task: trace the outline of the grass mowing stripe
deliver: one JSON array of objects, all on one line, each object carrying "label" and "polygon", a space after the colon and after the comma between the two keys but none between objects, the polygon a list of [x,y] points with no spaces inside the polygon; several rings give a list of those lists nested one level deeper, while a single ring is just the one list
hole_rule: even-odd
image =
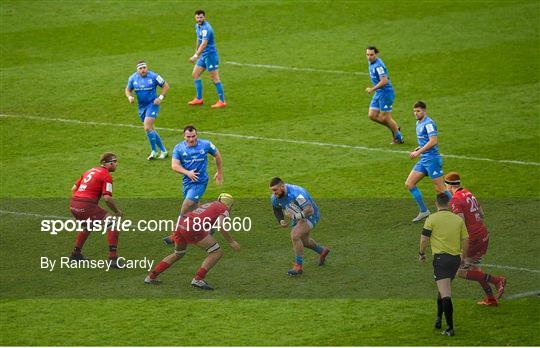
[{"label": "grass mowing stripe", "polygon": [[[228,133],[224,133],[209,131],[200,131],[201,134],[206,134],[218,136],[242,138],[243,139],[256,140],[297,144],[328,147],[343,148],[358,150],[373,151],[388,153],[407,154],[410,152],[408,151],[392,150],[355,145],[339,144],[298,140],[266,137]],[[0,114],[0,117],[5,117],[43,121],[49,121],[89,125],[93,125],[134,128],[138,129],[142,127],[136,125],[112,123],[84,121],[59,118],[49,118],[24,115]],[[442,157],[460,159],[474,161],[483,161],[495,163],[535,166],[540,166],[539,162],[533,162],[514,160],[501,160],[486,158],[447,154],[441,154]],[[178,128],[156,127],[156,129],[177,132],[182,132],[183,130]]]},{"label": "grass mowing stripe", "polygon": [[[39,218],[52,218],[68,220],[72,219],[71,217],[61,216],[50,215],[46,215],[34,213],[22,212],[18,211],[0,210],[0,214],[10,214],[15,215],[32,217]],[[509,266],[505,265],[489,264],[483,264],[482,266],[494,268],[505,269],[535,273],[540,273],[540,270],[531,269],[522,267]]]}]

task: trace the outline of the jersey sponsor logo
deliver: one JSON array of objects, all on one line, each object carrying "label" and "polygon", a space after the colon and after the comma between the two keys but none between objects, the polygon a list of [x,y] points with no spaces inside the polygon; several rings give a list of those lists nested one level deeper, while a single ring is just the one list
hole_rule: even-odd
[{"label": "jersey sponsor logo", "polygon": [[205,154],[205,153],[204,149],[200,149],[202,150],[199,150],[199,153],[203,155]]},{"label": "jersey sponsor logo", "polygon": [[213,68],[215,66],[211,65],[210,64],[209,68]]},{"label": "jersey sponsor logo", "polygon": [[300,194],[296,197],[296,201],[297,201],[299,205],[301,205],[305,204],[307,200],[306,199],[302,194]]},{"label": "jersey sponsor logo", "polygon": [[427,124],[426,127],[427,132],[430,133],[434,132],[435,130],[433,124]]},{"label": "jersey sponsor logo", "polygon": [[113,193],[112,192],[112,183],[106,183],[106,191]]},{"label": "jersey sponsor logo", "polygon": [[188,155],[185,151],[182,153],[182,157],[183,156],[187,157]]},{"label": "jersey sponsor logo", "polygon": [[210,143],[210,145],[211,149],[215,150],[216,148],[214,144],[212,143]]},{"label": "jersey sponsor logo", "polygon": [[202,30],[201,33],[201,35],[204,39],[207,35],[208,30],[207,32],[207,30]]},{"label": "jersey sponsor logo", "polygon": [[385,73],[384,68],[380,66],[381,67],[377,67],[376,70],[379,75],[384,75]]},{"label": "jersey sponsor logo", "polygon": [[165,81],[159,74],[156,79],[156,80],[160,85],[164,83]]},{"label": "jersey sponsor logo", "polygon": [[138,85],[138,83],[139,82],[135,81],[134,80],[133,85]]},{"label": "jersey sponsor logo", "polygon": [[433,171],[432,175],[435,175],[439,174],[437,171]]}]

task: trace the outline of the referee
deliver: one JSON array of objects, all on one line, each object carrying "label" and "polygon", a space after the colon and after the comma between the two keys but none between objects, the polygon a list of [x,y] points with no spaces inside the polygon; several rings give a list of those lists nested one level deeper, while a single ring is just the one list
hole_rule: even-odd
[{"label": "referee", "polygon": [[437,195],[436,202],[437,212],[429,216],[425,222],[420,238],[419,257],[419,261],[423,262],[426,260],[425,251],[429,241],[431,242],[431,248],[433,255],[433,260],[434,276],[438,290],[437,307],[437,317],[435,323],[435,328],[441,328],[442,318],[443,311],[448,328],[442,332],[443,335],[450,336],[454,336],[453,321],[453,307],[451,299],[451,282],[460,266],[463,256],[463,251],[468,249],[468,233],[464,221],[459,216],[452,213],[448,207],[450,198],[443,193]]}]

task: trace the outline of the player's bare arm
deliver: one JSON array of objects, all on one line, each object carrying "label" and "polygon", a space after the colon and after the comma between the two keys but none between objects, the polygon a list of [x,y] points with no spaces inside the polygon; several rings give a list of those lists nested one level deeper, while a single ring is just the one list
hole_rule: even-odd
[{"label": "player's bare arm", "polygon": [[186,169],[181,165],[179,160],[173,158],[171,164],[172,170],[183,175],[185,175],[191,179],[192,181],[197,182],[198,180],[198,173],[194,170],[188,170]]},{"label": "player's bare arm", "polygon": [[200,46],[197,47],[195,52],[193,56],[189,58],[189,62],[194,63],[196,62],[200,55],[204,50],[206,47],[208,43],[208,40],[203,40]]},{"label": "player's bare arm", "polygon": [[462,248],[461,260],[462,264],[464,263],[467,253],[467,252],[469,248],[469,242],[468,238],[465,238],[461,240]]},{"label": "player's bare arm", "polygon": [[214,176],[214,178],[216,182],[217,185],[222,185],[223,181],[222,166],[222,157],[218,149],[216,152],[214,156],[217,170]]},{"label": "player's bare arm", "polygon": [[169,89],[169,84],[166,82],[165,82],[162,88],[162,92],[161,93],[154,101],[154,105],[158,105],[161,103]]},{"label": "player's bare arm", "polygon": [[223,221],[226,217],[224,215],[220,215],[218,218],[218,224],[220,232],[223,236],[224,238],[229,244],[232,249],[236,251],[240,251],[240,244],[234,240],[230,234],[223,226]]},{"label": "player's bare arm", "polygon": [[122,214],[122,212],[118,209],[114,200],[112,196],[108,195],[103,195],[103,200],[104,198],[106,205],[116,214],[114,215],[121,216]]},{"label": "player's bare arm", "polygon": [[277,207],[273,207],[273,211],[276,218],[281,227],[285,227],[284,228],[288,226],[288,224],[285,220],[285,216],[283,211],[281,208]]},{"label": "player's bare arm", "polygon": [[420,240],[419,251],[418,260],[421,262],[425,262],[426,259],[425,254],[429,240],[430,237],[423,235],[421,235]]},{"label": "player's bare arm", "polygon": [[133,89],[125,88],[125,95],[127,98],[129,102],[129,103],[133,103],[135,99],[135,98],[132,94]]},{"label": "player's bare arm", "polygon": [[314,214],[314,210],[312,205],[308,204],[310,205],[308,205],[302,209],[302,212],[305,218],[307,218]]},{"label": "player's bare arm", "polygon": [[479,207],[479,212],[482,219],[484,219],[485,215],[483,208],[480,206]]},{"label": "player's bare arm", "polygon": [[369,94],[370,94],[379,89],[383,87],[388,83],[388,79],[387,76],[381,76],[381,78],[380,80],[375,86],[366,88],[366,92]]},{"label": "player's bare arm", "polygon": [[423,147],[415,149],[415,151],[411,152],[409,155],[411,159],[417,158],[419,156],[430,149],[434,146],[438,144],[438,137],[436,136],[430,136],[428,141]]}]

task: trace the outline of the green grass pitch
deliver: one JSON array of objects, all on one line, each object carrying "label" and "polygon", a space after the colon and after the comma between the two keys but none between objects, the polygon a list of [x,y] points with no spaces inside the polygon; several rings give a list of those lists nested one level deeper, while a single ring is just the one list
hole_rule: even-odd
[{"label": "green grass pitch", "polygon": [[[221,110],[209,109],[217,95],[206,73],[203,77],[206,106],[192,109],[185,104],[195,95],[188,61],[195,44],[193,11],[202,5],[196,2],[22,1],[1,1],[0,123],[1,127],[0,345],[540,345],[540,274],[539,250],[540,146],[540,4],[536,1],[423,1],[419,2],[317,1],[210,1],[203,6],[215,31],[222,79],[229,107]],[[234,215],[253,219],[253,230],[235,234],[243,249],[236,254],[220,239],[226,255],[206,278],[217,290],[208,294],[189,287],[189,282],[205,253],[192,247],[186,257],[162,275],[163,284],[158,287],[143,286],[144,270],[41,270],[40,257],[58,258],[70,253],[74,233],[51,235],[39,231],[40,215],[68,216],[69,189],[80,174],[95,164],[100,153],[113,150],[121,158],[115,175],[115,194],[128,219],[175,218],[181,199],[181,177],[171,172],[169,160],[147,162],[148,146],[133,105],[128,104],[122,92],[136,61],[143,58],[172,85],[156,122],[161,136],[169,150],[182,139],[182,126],[193,122],[224,154],[224,186],[210,183],[204,198],[208,201],[224,190],[237,198]],[[445,171],[459,171],[486,211],[491,238],[485,271],[508,276],[508,289],[498,308],[484,308],[475,304],[482,294],[477,284],[458,279],[454,283],[456,337],[443,337],[432,327],[435,305],[431,266],[416,263],[417,245],[421,226],[409,223],[417,208],[403,184],[413,164],[406,153],[416,146],[412,105],[418,98],[427,101],[430,116],[437,122]],[[307,250],[304,276],[290,279],[285,274],[293,259],[288,232],[276,225],[269,203],[268,179],[276,175],[307,188],[320,204],[322,218],[312,237],[333,249],[325,267],[315,266],[315,255]],[[397,94],[393,114],[405,134],[406,145],[391,147],[389,132],[366,118],[370,99],[363,90],[370,85],[363,49],[372,43],[380,48]],[[161,243],[162,234],[135,232],[120,236],[119,255],[158,261],[171,251]],[[106,256],[106,238],[93,234],[85,246],[84,254],[96,260]],[[426,179],[419,185],[432,210],[433,186]],[[210,176],[216,167],[210,162]]]}]

